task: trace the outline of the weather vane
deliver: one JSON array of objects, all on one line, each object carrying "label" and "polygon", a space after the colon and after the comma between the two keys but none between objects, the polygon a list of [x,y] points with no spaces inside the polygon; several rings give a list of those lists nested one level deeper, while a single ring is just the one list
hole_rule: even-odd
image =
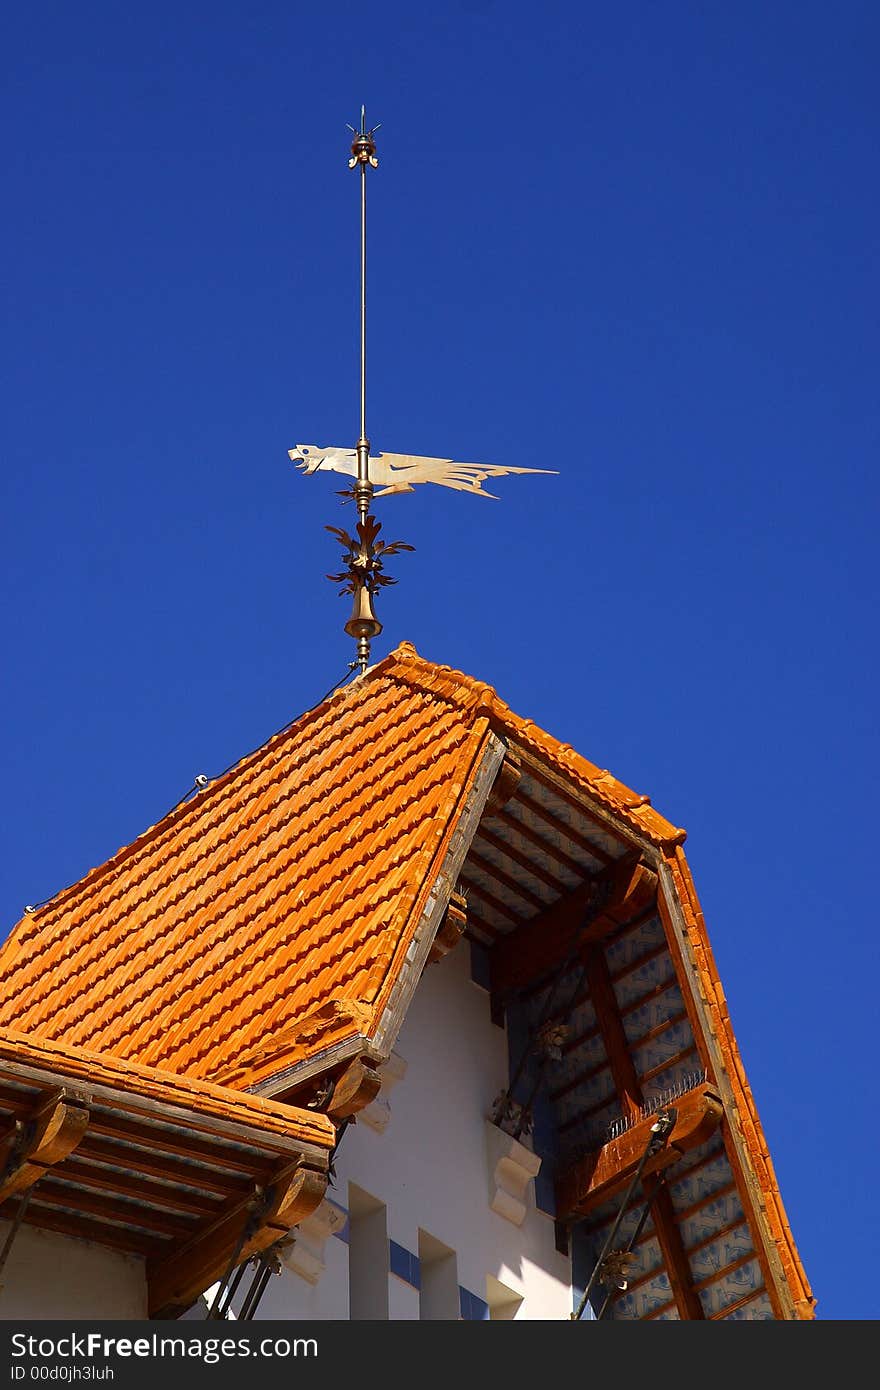
[{"label": "weather vane", "polygon": [[361,216],[360,243],[360,432],[354,450],[300,444],[289,450],[289,457],[307,476],[323,470],[350,476],[355,481],[341,495],[356,502],[358,516],[356,540],[340,527],[327,526],[343,546],[344,571],[326,577],[342,585],[340,592],[353,594],[353,610],[344,630],[357,641],[357,662],[363,674],[369,665],[371,640],[383,631],[375,612],[373,599],[379,588],[398,582],[382,572],[385,558],[401,551],[412,551],[414,547],[403,542],[386,543],[377,538],[382,525],[369,512],[373,498],[413,491],[416,484],[429,482],[482,497],[495,497],[481,488],[483,480],[514,474],[548,474],[554,470],[456,462],[450,459],[405,455],[386,452],[371,456],[366,429],[366,192],[367,168],[377,168],[375,133],[380,127],[366,128],[365,109],[362,105],[360,129],[348,126],[353,135],[349,168],[360,168]]}]

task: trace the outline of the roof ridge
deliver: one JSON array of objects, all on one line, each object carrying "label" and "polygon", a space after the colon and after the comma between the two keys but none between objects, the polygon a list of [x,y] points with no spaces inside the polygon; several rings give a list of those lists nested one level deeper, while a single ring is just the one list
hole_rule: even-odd
[{"label": "roof ridge", "polygon": [[[602,769],[576,750],[572,745],[555,739],[530,718],[520,716],[497,693],[494,687],[450,666],[429,662],[419,654],[411,643],[404,641],[372,671],[391,674],[394,663],[415,677],[415,683],[458,704],[460,708],[488,716],[493,727],[520,742],[524,742],[561,774],[571,778],[599,801],[661,846],[683,843],[687,831],[676,826],[652,807],[650,796],[636,792],[607,769]],[[460,692],[464,698],[455,699]]]}]

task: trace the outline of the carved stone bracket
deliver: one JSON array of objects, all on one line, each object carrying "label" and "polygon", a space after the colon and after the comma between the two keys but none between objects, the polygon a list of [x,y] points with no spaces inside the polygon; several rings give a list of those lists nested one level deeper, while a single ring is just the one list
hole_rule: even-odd
[{"label": "carved stone bracket", "polygon": [[346,1220],[346,1214],[343,1208],[325,1198],[310,1216],[304,1219],[292,1234],[289,1242],[282,1247],[281,1256],[283,1265],[311,1285],[317,1285],[325,1269],[324,1250],[327,1240],[342,1230]]},{"label": "carved stone bracket", "polygon": [[365,1124],[378,1133],[383,1133],[388,1126],[391,1116],[390,1092],[403,1078],[407,1069],[407,1062],[399,1054],[392,1052],[387,1062],[378,1069],[382,1087],[373,1102],[360,1112],[359,1121]]},{"label": "carved stone bracket", "polygon": [[486,1133],[489,1173],[489,1202],[491,1210],[519,1227],[525,1218],[528,1202],[528,1184],[538,1175],[542,1158],[487,1120]]}]

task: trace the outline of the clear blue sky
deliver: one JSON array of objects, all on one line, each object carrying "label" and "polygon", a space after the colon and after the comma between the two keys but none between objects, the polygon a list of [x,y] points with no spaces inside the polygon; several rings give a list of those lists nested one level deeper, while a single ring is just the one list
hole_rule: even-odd
[{"label": "clear blue sky", "polygon": [[357,177],[346,170],[348,132],[363,100],[379,131],[381,166],[370,184],[370,431],[375,448],[560,469],[558,479],[507,479],[494,503],[434,490],[377,504],[387,537],[417,546],[390,566],[402,582],[381,596],[377,658],[401,640],[492,683],[513,707],[624,779],[682,826],[738,1036],[800,1250],[824,1318],[876,1318],[880,1310],[864,1261],[877,1245],[876,946],[877,604],[878,6],[869,3],[547,4],[238,3],[122,5],[84,2],[13,7],[4,24],[3,414],[4,702],[2,929],[158,819],[200,772],[215,773],[317,699],[346,669],[348,604],[323,577],[338,561],[324,523],[347,523],[331,477],[300,478],[285,456],[295,442],[352,445],[357,432]]}]

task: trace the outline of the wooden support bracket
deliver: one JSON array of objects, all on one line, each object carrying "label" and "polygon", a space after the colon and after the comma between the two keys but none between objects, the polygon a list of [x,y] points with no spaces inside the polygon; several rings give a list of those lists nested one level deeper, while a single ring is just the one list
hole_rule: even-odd
[{"label": "wooden support bracket", "polygon": [[332,1095],[326,1111],[329,1117],[336,1121],[350,1118],[370,1104],[378,1096],[381,1085],[381,1078],[375,1068],[361,1058],[355,1058],[342,1072],[335,1083]]},{"label": "wooden support bracket", "polygon": [[484,815],[489,818],[497,813],[510,801],[517,791],[522,775],[520,763],[514,754],[509,749],[504,758],[486,802]]},{"label": "wooden support bracket", "polygon": [[174,1318],[190,1307],[197,1297],[225,1274],[245,1231],[250,1230],[239,1250],[236,1263],[240,1264],[287,1235],[290,1229],[312,1213],[323,1199],[328,1181],[327,1174],[299,1165],[288,1165],[277,1172],[267,1189],[255,1188],[247,1199],[236,1202],[218,1217],[175,1248],[171,1254],[149,1261],[147,1267],[149,1318]]},{"label": "wooden support bracket", "polygon": [[[558,1220],[568,1222],[581,1219],[624,1189],[631,1178],[648,1143],[652,1125],[656,1117],[652,1115],[634,1124],[621,1136],[610,1141],[598,1150],[585,1156],[560,1173],[556,1182],[556,1208]],[[677,1161],[685,1152],[700,1145],[715,1131],[721,1120],[723,1111],[721,1102],[710,1083],[705,1083],[675,1100],[676,1123],[664,1148],[647,1161],[645,1175],[661,1171]]]},{"label": "wooden support bracket", "polygon": [[29,1189],[52,1167],[62,1162],[78,1145],[88,1129],[89,1111],[84,1097],[60,1087],[34,1113],[30,1120],[17,1122],[16,1127],[5,1136],[0,1151],[0,1204],[15,1194]]},{"label": "wooden support bracket", "polygon": [[455,947],[462,938],[467,926],[467,901],[461,893],[452,892],[446,911],[433,941],[428,958],[428,963],[436,963]]}]

